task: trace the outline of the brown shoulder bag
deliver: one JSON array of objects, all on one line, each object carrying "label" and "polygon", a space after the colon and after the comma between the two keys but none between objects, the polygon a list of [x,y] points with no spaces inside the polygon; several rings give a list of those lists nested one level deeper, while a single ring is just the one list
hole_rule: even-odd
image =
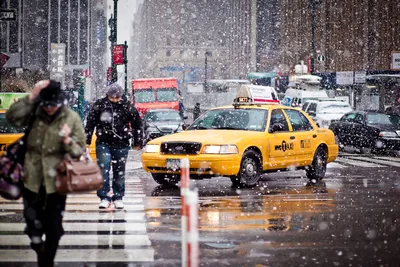
[{"label": "brown shoulder bag", "polygon": [[104,183],[101,171],[97,163],[92,161],[86,156],[83,160],[75,160],[68,157],[61,162],[57,169],[56,184],[56,192],[62,194],[66,194],[85,193],[96,190],[102,188]]}]

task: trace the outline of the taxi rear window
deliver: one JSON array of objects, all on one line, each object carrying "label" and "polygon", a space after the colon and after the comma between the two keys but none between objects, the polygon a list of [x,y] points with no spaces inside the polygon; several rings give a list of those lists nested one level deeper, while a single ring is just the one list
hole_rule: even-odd
[{"label": "taxi rear window", "polygon": [[18,133],[23,133],[23,130],[15,127],[10,124],[5,117],[5,114],[3,113],[1,114],[0,115],[0,134]]},{"label": "taxi rear window", "polygon": [[269,110],[261,109],[220,109],[216,110],[211,110],[205,113],[193,124],[187,130],[206,130],[210,129],[219,130],[238,130],[261,131],[265,131],[267,114]]}]

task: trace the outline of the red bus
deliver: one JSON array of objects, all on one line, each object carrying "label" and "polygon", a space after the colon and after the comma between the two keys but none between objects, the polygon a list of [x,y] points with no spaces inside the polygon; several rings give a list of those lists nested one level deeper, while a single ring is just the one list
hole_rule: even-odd
[{"label": "red bus", "polygon": [[176,78],[148,78],[146,79],[136,79],[132,80],[132,92],[134,104],[141,116],[145,114],[147,110],[152,109],[165,108],[169,108],[179,110],[179,104],[178,83]]}]

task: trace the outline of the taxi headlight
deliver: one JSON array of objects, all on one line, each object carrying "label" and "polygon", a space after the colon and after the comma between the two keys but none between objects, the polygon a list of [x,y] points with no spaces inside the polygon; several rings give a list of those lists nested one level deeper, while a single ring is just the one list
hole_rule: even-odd
[{"label": "taxi headlight", "polygon": [[160,145],[156,145],[148,144],[145,147],[144,152],[147,153],[159,153],[160,151]]},{"label": "taxi headlight", "polygon": [[205,145],[202,151],[203,154],[238,154],[238,149],[236,145]]}]

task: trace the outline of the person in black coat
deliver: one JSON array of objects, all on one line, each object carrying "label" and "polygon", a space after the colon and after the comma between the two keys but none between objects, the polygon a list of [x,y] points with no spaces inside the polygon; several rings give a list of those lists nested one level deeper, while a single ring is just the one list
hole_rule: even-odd
[{"label": "person in black coat", "polygon": [[193,121],[197,119],[200,115],[201,112],[200,107],[200,103],[197,102],[195,105],[194,109],[193,110]]},{"label": "person in black coat", "polygon": [[[96,156],[104,178],[104,185],[102,189],[98,190],[97,194],[101,201],[98,207],[103,209],[108,208],[113,200],[115,208],[120,209],[124,207],[122,200],[125,192],[125,169],[129,148],[130,150],[130,141],[133,137],[132,144],[132,148],[139,151],[142,147],[142,121],[137,110],[127,99],[123,98],[123,90],[121,86],[117,84],[112,84],[108,87],[106,97],[96,101],[91,108],[88,116],[85,129],[87,146],[89,146],[91,142],[94,129],[96,129]],[[111,161],[113,162],[113,196],[109,196],[110,188],[109,176]]]}]

